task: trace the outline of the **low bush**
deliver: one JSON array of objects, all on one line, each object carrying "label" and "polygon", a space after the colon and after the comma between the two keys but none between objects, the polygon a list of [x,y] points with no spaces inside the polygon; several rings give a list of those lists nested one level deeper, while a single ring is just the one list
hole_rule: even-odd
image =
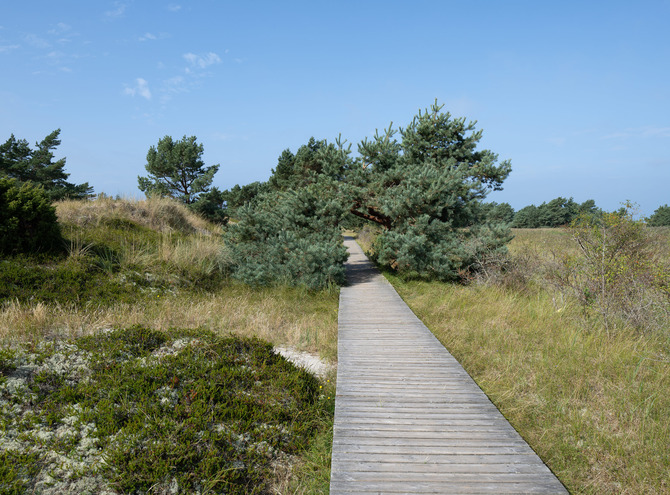
[{"label": "low bush", "polygon": [[63,259],[32,257],[24,255],[6,259],[0,262],[0,301],[17,300],[21,302],[38,302],[56,304],[83,304],[92,303],[96,305],[118,302],[130,302],[140,295],[139,288],[129,283],[125,283],[119,278],[111,278],[98,259],[91,257],[71,257]]},{"label": "low bush", "polygon": [[0,254],[48,252],[63,249],[62,240],[55,210],[43,189],[30,183],[21,184],[14,179],[0,178]]},{"label": "low bush", "polygon": [[625,212],[605,214],[600,218],[585,216],[578,217],[572,224],[570,232],[579,249],[576,255],[565,254],[559,259],[552,278],[560,290],[568,292],[576,298],[585,310],[599,316],[607,332],[618,326],[631,326],[641,329],[653,329],[661,327],[670,314],[670,275],[667,261],[660,258],[652,236],[643,222],[634,219],[629,207]]},{"label": "low bush", "polygon": [[1,459],[0,486],[11,487],[17,493],[40,492],[46,489],[70,493],[196,493],[271,494],[277,466],[289,464],[292,456],[307,448],[324,417],[332,415],[333,401],[325,397],[317,379],[273,352],[271,345],[258,340],[223,337],[201,330],[173,330],[167,333],[136,326],[70,341],[50,342],[16,350],[0,376],[0,419],[2,426]]}]

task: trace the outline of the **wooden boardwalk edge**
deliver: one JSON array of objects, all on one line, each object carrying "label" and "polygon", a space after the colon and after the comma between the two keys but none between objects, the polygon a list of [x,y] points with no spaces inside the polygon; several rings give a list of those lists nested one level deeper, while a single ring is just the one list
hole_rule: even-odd
[{"label": "wooden boardwalk edge", "polygon": [[338,325],[338,365],[330,491],[331,495],[378,494],[500,494],[523,493],[564,494],[568,491],[507,421],[455,359],[413,313],[388,282],[369,261],[352,238],[346,236],[345,243],[351,255],[346,265],[348,285],[341,289]]}]

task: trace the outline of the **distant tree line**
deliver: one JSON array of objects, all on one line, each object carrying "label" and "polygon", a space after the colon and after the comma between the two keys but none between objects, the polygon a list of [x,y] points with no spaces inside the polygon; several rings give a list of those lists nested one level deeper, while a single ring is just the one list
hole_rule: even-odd
[{"label": "distant tree line", "polygon": [[[481,206],[489,219],[493,221],[507,222],[514,228],[553,228],[570,225],[577,219],[585,216],[598,219],[602,217],[606,212],[597,206],[592,198],[581,203],[575,202],[573,198],[559,197],[548,202],[545,202],[538,206],[532,204],[516,211],[507,203],[486,203]],[[670,206],[664,205],[656,209],[652,215],[645,219],[648,226],[670,226]],[[631,213],[626,208],[622,207],[612,213],[623,216]]]},{"label": "distant tree line", "polygon": [[670,226],[670,206],[666,205],[660,206],[649,218],[647,223],[651,226]]},{"label": "distant tree line", "polygon": [[547,228],[558,227],[568,225],[581,215],[586,215],[597,216],[602,214],[602,210],[597,207],[594,200],[590,199],[580,204],[576,202],[571,198],[567,199],[562,197],[558,197],[548,202],[545,202],[538,206],[532,205],[526,206],[515,213],[512,222],[512,227],[517,228]]}]

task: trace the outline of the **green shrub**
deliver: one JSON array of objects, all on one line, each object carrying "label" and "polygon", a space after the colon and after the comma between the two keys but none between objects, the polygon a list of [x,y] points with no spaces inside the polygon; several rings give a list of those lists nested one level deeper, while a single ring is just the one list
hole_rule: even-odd
[{"label": "green shrub", "polygon": [[338,202],[321,194],[317,186],[310,186],[293,191],[279,192],[269,195],[255,207],[245,206],[238,209],[239,222],[230,226],[227,236],[233,261],[233,277],[253,285],[265,285],[276,283],[305,286],[311,289],[323,288],[331,284],[341,284],[345,281],[343,264],[347,257],[346,250],[342,244],[339,223],[345,212]]},{"label": "green shrub", "polygon": [[28,183],[20,184],[15,179],[0,178],[0,254],[43,252],[62,249],[63,245],[55,210],[43,188]]},{"label": "green shrub", "polygon": [[665,262],[659,258],[657,250],[644,222],[633,219],[630,203],[622,211],[603,214],[600,218],[588,215],[579,216],[572,224],[570,230],[579,249],[576,255],[564,254],[555,277],[559,287],[575,295],[585,309],[598,315],[608,332],[620,323],[641,328],[654,328],[656,321],[667,321],[670,278]]},{"label": "green shrub", "polygon": [[0,301],[15,300],[22,302],[34,302],[67,304],[87,302],[95,304],[109,304],[115,302],[129,302],[137,299],[140,294],[140,287],[127,283],[123,283],[109,276],[109,273],[101,268],[99,259],[86,257],[69,257],[62,261],[43,257],[31,257],[24,255],[18,255],[0,262]]}]

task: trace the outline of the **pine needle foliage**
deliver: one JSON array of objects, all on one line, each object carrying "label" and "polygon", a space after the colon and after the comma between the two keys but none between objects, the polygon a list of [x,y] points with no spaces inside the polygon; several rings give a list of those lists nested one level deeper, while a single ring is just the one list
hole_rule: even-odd
[{"label": "pine needle foliage", "polygon": [[239,222],[231,225],[226,235],[235,261],[233,276],[251,285],[269,285],[275,283],[306,286],[313,289],[344,283],[344,269],[343,264],[347,257],[338,226],[345,212],[341,205],[331,198],[320,196],[318,187],[313,186],[278,192],[266,196],[260,204],[243,206],[238,211]]},{"label": "pine needle foliage", "polygon": [[0,253],[5,254],[42,252],[55,250],[62,247],[62,237],[55,210],[47,194],[42,187],[29,182],[21,183],[15,179],[0,178]]},{"label": "pine needle foliage", "polygon": [[283,152],[270,179],[244,208],[237,210],[238,224],[232,225],[228,240],[237,254],[236,276],[247,282],[262,284],[279,281],[314,287],[343,282],[343,270],[340,265],[345,258],[339,235],[341,228],[355,224],[351,218],[376,224],[382,231],[373,247],[373,257],[382,266],[411,278],[454,280],[468,276],[484,253],[504,251],[511,236],[507,221],[488,213],[482,202],[491,190],[499,190],[512,169],[509,160],[498,163],[495,152],[476,149],[483,132],[475,130],[475,123],[453,118],[436,103],[424,112],[420,111],[407,128],[396,130],[391,127],[358,145],[358,157],[352,157],[350,147],[338,138],[334,144],[312,138],[294,154],[289,149]]},{"label": "pine needle foliage", "polygon": [[[382,134],[377,133],[372,141],[364,140],[358,147],[360,157],[351,166],[348,190],[351,196],[351,212],[355,215],[376,223],[383,228],[373,248],[375,260],[384,267],[413,278],[453,280],[462,276],[482,253],[505,249],[505,244],[512,238],[505,222],[486,217],[480,203],[491,190],[499,190],[512,169],[509,160],[497,164],[498,155],[488,150],[476,150],[483,131],[476,131],[474,122],[467,123],[463,118],[453,118],[436,103],[418,114],[407,128],[396,130],[391,126]],[[401,141],[394,138],[399,131]]]},{"label": "pine needle foliage", "polygon": [[64,171],[66,158],[55,160],[53,150],[61,144],[59,128],[45,137],[41,142],[37,143],[35,149],[31,149],[28,142],[24,139],[18,139],[12,134],[6,142],[0,145],[0,175],[15,179],[22,183],[29,183],[42,186],[51,201],[65,199],[85,199],[92,195],[93,189],[88,183],[74,184],[67,181],[69,174]]},{"label": "pine needle foliage", "polygon": [[147,177],[138,176],[138,185],[140,190],[150,196],[167,196],[175,198],[186,204],[191,204],[195,202],[201,193],[208,193],[214,174],[218,171],[219,165],[205,166],[202,156],[204,149],[203,144],[198,144],[196,136],[186,137],[176,141],[170,136],[166,136],[160,139],[156,147],[152,146],[147,153],[147,163],[145,167],[148,173]]}]

